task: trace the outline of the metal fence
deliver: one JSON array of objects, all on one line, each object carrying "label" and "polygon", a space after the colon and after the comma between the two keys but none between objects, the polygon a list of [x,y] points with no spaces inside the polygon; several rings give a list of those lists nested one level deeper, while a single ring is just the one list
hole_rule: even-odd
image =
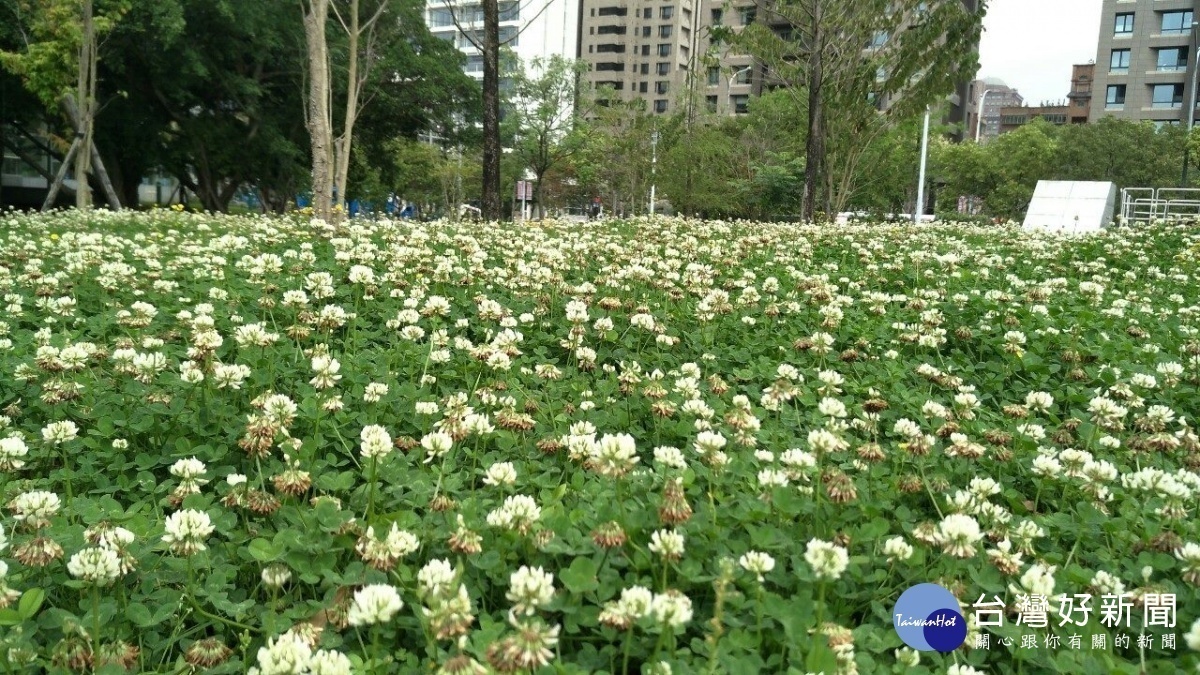
[{"label": "metal fence", "polygon": [[1146,223],[1161,220],[1200,220],[1200,188],[1122,188],[1121,193],[1121,222],[1125,224]]}]

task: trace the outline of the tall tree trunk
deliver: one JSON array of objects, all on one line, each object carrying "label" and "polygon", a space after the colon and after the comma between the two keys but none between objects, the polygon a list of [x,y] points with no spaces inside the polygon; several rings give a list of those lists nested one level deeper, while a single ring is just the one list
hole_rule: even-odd
[{"label": "tall tree trunk", "polygon": [[82,35],[79,56],[77,84],[77,99],[79,103],[78,125],[75,126],[76,138],[80,140],[83,149],[75,155],[76,201],[76,208],[87,209],[92,205],[91,190],[87,179],[91,169],[92,155],[90,151],[93,142],[96,81],[96,40],[92,0],[84,0],[82,4]]},{"label": "tall tree trunk", "polygon": [[342,133],[336,145],[336,172],[334,183],[340,201],[348,203],[348,179],[353,131],[357,116],[362,83],[359,79],[358,67],[360,34],[361,34],[359,11],[361,0],[350,0],[350,23],[347,30],[348,36],[348,63],[346,108]]},{"label": "tall tree trunk", "polygon": [[500,175],[501,149],[500,136],[499,62],[499,33],[498,0],[482,0],[484,25],[483,60],[483,124],[482,215],[485,220],[493,221],[501,219]]},{"label": "tall tree trunk", "polygon": [[307,125],[309,133],[312,159],[312,183],[314,216],[327,222],[332,222],[333,216],[332,203],[333,175],[334,169],[332,159],[333,150],[330,108],[330,83],[328,49],[326,37],[326,23],[329,11],[329,0],[309,0],[304,20],[310,77],[307,107]]},{"label": "tall tree trunk", "polygon": [[822,28],[823,12],[822,1],[814,2],[812,15],[813,27],[811,36],[812,42],[809,52],[808,87],[808,128],[807,132],[804,201],[801,217],[806,221],[813,221],[824,168],[825,150],[823,97],[823,78],[824,34]]}]

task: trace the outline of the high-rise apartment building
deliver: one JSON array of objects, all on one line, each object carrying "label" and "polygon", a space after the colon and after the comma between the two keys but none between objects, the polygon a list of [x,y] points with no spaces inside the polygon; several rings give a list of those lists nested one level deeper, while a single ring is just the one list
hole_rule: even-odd
[{"label": "high-rise apartment building", "polygon": [[580,27],[580,58],[589,64],[588,80],[592,86],[608,86],[623,100],[643,99],[649,112],[661,114],[670,111],[677,104],[700,57],[702,18],[702,6],[708,4],[707,0],[665,0],[654,2],[632,2],[628,0],[583,0]]},{"label": "high-rise apartment building", "polygon": [[[576,58],[578,51],[578,35],[580,0],[499,0],[500,42],[513,51],[527,66],[535,58],[548,58],[557,54],[569,59]],[[467,55],[466,73],[478,79],[483,78],[483,56],[474,43],[482,44],[483,20],[482,5],[476,0],[427,0],[426,21],[432,34],[436,37],[452,42]]]},{"label": "high-rise apartment building", "polygon": [[1107,115],[1125,119],[1153,121],[1158,124],[1185,124],[1188,97],[1197,97],[1191,86],[1193,70],[1196,66],[1196,46],[1194,24],[1198,2],[1194,0],[1104,0],[1097,51],[1093,93],[1091,97],[1091,119],[1095,120]]}]

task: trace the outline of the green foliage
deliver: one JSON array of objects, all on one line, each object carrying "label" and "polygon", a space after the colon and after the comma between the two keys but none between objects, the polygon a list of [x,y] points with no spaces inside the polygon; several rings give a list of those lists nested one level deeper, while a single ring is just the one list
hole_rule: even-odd
[{"label": "green foliage", "polygon": [[1038,120],[985,144],[938,142],[931,147],[931,174],[945,184],[945,191],[951,195],[970,195],[984,199],[986,213],[997,217],[1022,218],[1039,180],[1111,181],[1119,187],[1169,187],[1179,184],[1187,132],[1168,126],[1156,131],[1153,124],[1105,117],[1093,124],[1057,126]]},{"label": "green foliage", "polygon": [[[78,72],[79,55],[83,32],[80,0],[0,0],[0,21],[9,22],[21,32],[23,40],[20,48],[9,51],[0,51],[0,67],[20,76],[26,87],[39,98],[47,108],[56,109],[60,98],[74,89]],[[111,32],[132,5],[134,0],[93,0],[93,12],[96,35],[100,38]]]}]

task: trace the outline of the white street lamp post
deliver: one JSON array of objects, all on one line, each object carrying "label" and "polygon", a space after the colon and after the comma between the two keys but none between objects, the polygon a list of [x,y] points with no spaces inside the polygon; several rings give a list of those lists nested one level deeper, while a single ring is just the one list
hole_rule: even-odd
[{"label": "white street lamp post", "polygon": [[916,206],[914,210],[913,219],[914,224],[919,223],[924,210],[924,194],[930,118],[930,109],[927,105],[924,117],[919,170],[919,177]]},{"label": "white street lamp post", "polygon": [[657,145],[659,138],[659,133],[655,130],[652,134],[651,140],[652,142],[652,183],[650,191],[650,196],[649,211],[650,215],[655,215],[656,195],[656,174],[657,152]]},{"label": "white street lamp post", "polygon": [[985,100],[987,95],[994,92],[994,90],[984,90],[981,95],[977,107],[977,124],[975,136],[975,142],[980,143]]}]

